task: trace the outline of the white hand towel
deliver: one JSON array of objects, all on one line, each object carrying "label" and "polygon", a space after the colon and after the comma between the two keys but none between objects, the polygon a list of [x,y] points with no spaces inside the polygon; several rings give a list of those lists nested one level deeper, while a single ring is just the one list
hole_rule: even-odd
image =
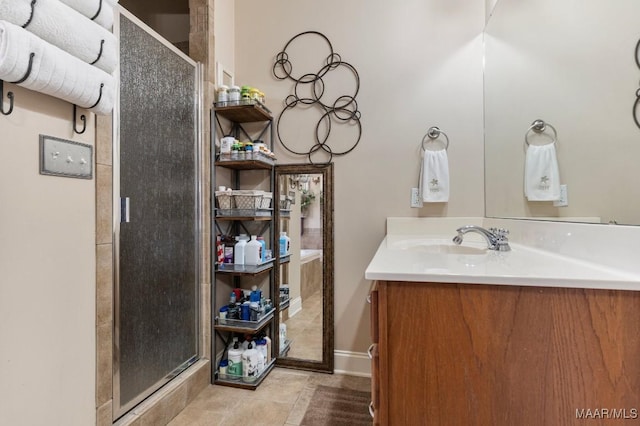
[{"label": "white hand towel", "polygon": [[447,151],[443,149],[435,151],[425,150],[422,165],[420,176],[420,189],[422,196],[423,202],[448,202],[449,198],[449,171]]},{"label": "white hand towel", "polygon": [[525,161],[524,191],[528,201],[554,201],[560,199],[560,185],[559,170],[556,153],[555,143],[541,145],[529,145],[526,152]]},{"label": "white hand towel", "polygon": [[[115,36],[109,31],[57,0],[38,0],[35,4],[35,9],[30,23],[25,29],[87,63],[95,66],[110,74],[114,71],[118,63],[117,44]],[[31,0],[0,0],[0,20],[4,20],[19,26],[23,25],[29,20],[32,11]],[[105,41],[100,55],[102,40]],[[99,57],[97,62],[93,63]]]},{"label": "white hand towel", "polygon": [[[97,68],[87,64],[73,56],[46,42],[20,27],[4,21],[0,21],[0,79],[10,82],[20,81],[28,72],[30,54],[34,53],[32,68],[26,80],[18,85],[29,89],[59,98],[84,108],[89,108],[100,99],[99,104],[89,109],[97,114],[109,114],[113,108],[115,96],[116,83],[113,77]],[[100,95],[100,84],[105,84]]]},{"label": "white hand towel", "polygon": [[114,14],[112,5],[105,0],[59,0],[63,3],[72,8],[84,16],[92,20],[96,23],[109,30],[113,27],[113,14]]}]

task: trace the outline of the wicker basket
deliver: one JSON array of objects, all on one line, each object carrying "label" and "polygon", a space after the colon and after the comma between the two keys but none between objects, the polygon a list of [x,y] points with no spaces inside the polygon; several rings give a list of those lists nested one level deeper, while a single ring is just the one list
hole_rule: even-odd
[{"label": "wicker basket", "polygon": [[218,206],[218,208],[226,210],[234,208],[234,202],[231,192],[233,191],[215,191],[215,195]]},{"label": "wicker basket", "polygon": [[290,210],[292,202],[292,200],[290,197],[281,195],[280,197],[279,208],[282,210]]},{"label": "wicker basket", "polygon": [[263,195],[260,208],[263,209],[267,209],[271,208],[272,201],[273,197],[273,193],[271,192],[263,192]]},{"label": "wicker basket", "polygon": [[232,193],[234,200],[235,208],[243,210],[250,210],[257,209],[261,208],[264,191],[254,190],[233,190]]}]

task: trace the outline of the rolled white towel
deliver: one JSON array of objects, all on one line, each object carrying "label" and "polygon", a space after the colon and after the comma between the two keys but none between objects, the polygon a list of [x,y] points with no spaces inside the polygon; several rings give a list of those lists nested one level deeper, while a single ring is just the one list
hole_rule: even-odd
[{"label": "rolled white towel", "polygon": [[[103,71],[85,63],[75,57],[44,41],[33,34],[17,26],[5,21],[0,21],[0,79],[10,82],[16,82],[22,80],[28,72],[27,78],[18,85],[32,90],[56,97],[103,115],[111,112],[114,104],[116,83],[113,77]],[[30,73],[28,73],[31,53],[34,53]]]},{"label": "rolled white towel", "polygon": [[110,74],[114,71],[118,63],[117,44],[115,36],[109,31],[57,0],[39,0],[35,3],[33,17],[32,12],[31,0],[0,0],[0,18],[21,27],[31,19],[26,29],[41,38],[87,63],[95,66]]},{"label": "rolled white towel", "polygon": [[113,27],[113,6],[105,0],[59,0],[63,3],[72,8],[84,16],[92,20],[96,23],[109,30]]}]

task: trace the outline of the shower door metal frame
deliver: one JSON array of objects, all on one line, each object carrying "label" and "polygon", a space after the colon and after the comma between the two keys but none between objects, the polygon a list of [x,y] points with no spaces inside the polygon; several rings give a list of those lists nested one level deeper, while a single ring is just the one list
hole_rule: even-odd
[{"label": "shower door metal frame", "polygon": [[116,4],[113,28],[113,33],[117,36],[120,32],[120,17],[123,16],[134,23],[186,62],[194,66],[195,80],[194,106],[196,113],[194,120],[195,152],[195,182],[194,186],[195,204],[195,246],[196,312],[196,355],[175,369],[126,405],[120,406],[120,369],[118,344],[119,340],[119,315],[120,261],[119,257],[120,247],[120,223],[121,219],[120,198],[120,107],[120,67],[119,65],[113,75],[117,82],[117,86],[112,123],[112,161],[113,165],[112,180],[113,195],[112,199],[113,249],[113,286],[114,291],[113,306],[113,358],[112,411],[113,419],[118,419],[196,362],[203,354],[201,311],[202,297],[200,287],[203,271],[204,200],[203,195],[204,171],[203,160],[204,156],[203,133],[203,66],[189,57],[124,8]]}]

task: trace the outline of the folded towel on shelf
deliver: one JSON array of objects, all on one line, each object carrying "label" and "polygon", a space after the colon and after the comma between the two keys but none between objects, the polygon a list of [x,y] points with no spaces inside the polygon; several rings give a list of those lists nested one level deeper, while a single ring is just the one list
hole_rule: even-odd
[{"label": "folded towel on shelf", "polygon": [[529,201],[554,201],[560,199],[560,185],[559,170],[556,153],[555,142],[550,144],[540,145],[529,145],[527,149],[525,157],[524,188],[525,195]]},{"label": "folded towel on shelf", "polygon": [[420,191],[423,202],[447,202],[449,199],[449,171],[447,151],[443,149],[438,151],[425,150],[420,175]]},{"label": "folded towel on shelf", "polygon": [[87,63],[95,66],[110,74],[115,70],[118,62],[117,42],[115,36],[109,31],[57,0],[39,0],[35,3],[33,17],[31,0],[1,0],[0,5],[0,20],[4,20],[21,27],[31,19],[26,29],[41,38]]},{"label": "folded towel on shelf", "polygon": [[59,0],[63,3],[72,8],[84,16],[103,27],[110,30],[113,25],[113,6],[105,0]]},{"label": "folded towel on shelf", "polygon": [[[19,85],[32,90],[56,97],[90,110],[98,114],[107,114],[112,111],[115,98],[116,81],[113,77],[97,68],[85,63],[77,58],[48,43],[31,33],[20,27],[4,21],[0,21],[0,79],[10,82],[17,82],[27,76]],[[29,72],[30,55],[34,53],[30,72]]]}]

